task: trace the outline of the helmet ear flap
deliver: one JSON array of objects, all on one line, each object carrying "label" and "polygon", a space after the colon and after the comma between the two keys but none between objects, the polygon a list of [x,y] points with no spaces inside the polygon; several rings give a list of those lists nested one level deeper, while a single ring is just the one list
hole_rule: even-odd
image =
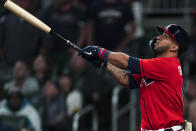
[{"label": "helmet ear flap", "polygon": [[157,37],[152,38],[149,42],[149,44],[150,48],[154,49],[155,44],[157,41]]}]

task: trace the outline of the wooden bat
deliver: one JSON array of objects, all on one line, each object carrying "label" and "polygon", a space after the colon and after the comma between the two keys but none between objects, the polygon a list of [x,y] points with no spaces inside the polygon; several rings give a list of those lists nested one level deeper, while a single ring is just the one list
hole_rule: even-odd
[{"label": "wooden bat", "polygon": [[78,51],[79,51],[83,50],[78,46],[66,39],[59,34],[55,32],[50,28],[52,27],[50,27],[40,20],[22,8],[10,0],[7,0],[4,5],[5,9],[6,8],[13,13],[22,18],[34,26],[43,31],[54,36],[59,39],[65,42],[66,44],[67,45]]}]

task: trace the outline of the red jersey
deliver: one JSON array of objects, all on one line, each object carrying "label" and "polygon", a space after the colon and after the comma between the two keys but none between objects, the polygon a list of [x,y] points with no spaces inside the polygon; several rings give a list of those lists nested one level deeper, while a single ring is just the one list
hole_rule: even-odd
[{"label": "red jersey", "polygon": [[172,126],[185,123],[184,122],[183,117],[183,104],[182,93],[183,77],[181,67],[181,65],[178,59],[179,58],[155,58],[151,59],[140,59],[140,66],[141,74],[137,74],[133,75],[135,79],[135,80],[140,86],[139,90],[140,94],[140,102],[142,119],[141,120],[141,126],[143,129],[154,130],[171,127]]}]

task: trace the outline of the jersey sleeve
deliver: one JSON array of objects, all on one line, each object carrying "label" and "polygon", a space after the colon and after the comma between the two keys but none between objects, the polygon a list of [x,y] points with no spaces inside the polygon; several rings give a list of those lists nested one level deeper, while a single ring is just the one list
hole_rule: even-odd
[{"label": "jersey sleeve", "polygon": [[168,63],[159,59],[140,59],[141,74],[143,78],[144,77],[149,79],[160,80],[167,79],[169,74],[169,70]]},{"label": "jersey sleeve", "polygon": [[134,58],[136,57],[129,56],[128,67],[128,68],[131,72],[133,74],[141,74],[141,68],[140,59],[138,58]]},{"label": "jersey sleeve", "polygon": [[140,87],[141,79],[142,81],[142,76],[139,74],[129,74],[129,88],[132,89],[139,88]]}]

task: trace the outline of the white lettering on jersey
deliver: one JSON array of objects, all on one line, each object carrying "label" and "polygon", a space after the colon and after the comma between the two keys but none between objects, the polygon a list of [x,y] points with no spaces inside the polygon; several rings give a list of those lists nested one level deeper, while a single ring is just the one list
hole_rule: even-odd
[{"label": "white lettering on jersey", "polygon": [[141,87],[145,85],[146,86],[148,86],[155,82],[154,80],[148,79],[142,79],[140,86]]},{"label": "white lettering on jersey", "polygon": [[178,66],[178,68],[180,76],[184,75],[182,74],[182,70],[181,66]]}]

